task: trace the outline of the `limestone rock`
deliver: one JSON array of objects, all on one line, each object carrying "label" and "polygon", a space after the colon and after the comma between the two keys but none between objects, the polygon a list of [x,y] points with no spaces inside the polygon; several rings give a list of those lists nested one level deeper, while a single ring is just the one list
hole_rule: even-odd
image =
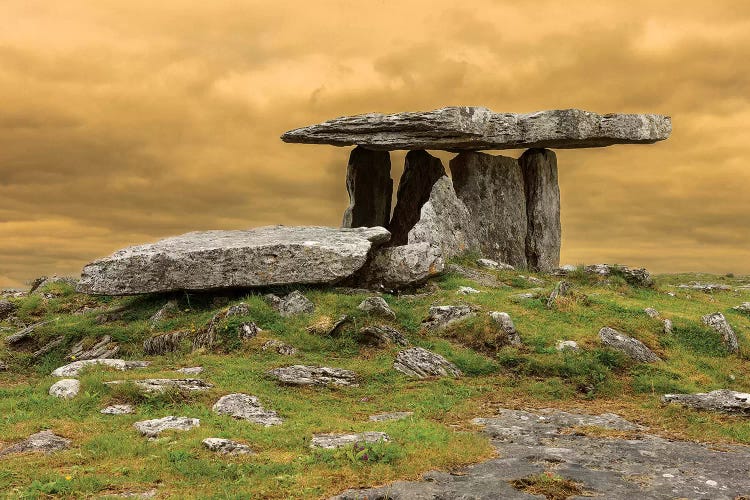
[{"label": "limestone rock", "polygon": [[482,286],[496,288],[506,288],[510,286],[503,282],[493,273],[482,270],[455,264],[450,264],[445,268],[448,272],[453,273],[468,279]]},{"label": "limestone rock", "polygon": [[253,322],[243,323],[238,327],[238,336],[242,341],[250,340],[256,337],[262,330]]},{"label": "limestone rock", "polygon": [[16,304],[10,301],[6,300],[0,300],[0,321],[5,320],[15,312],[17,308]]},{"label": "limestone rock", "polygon": [[584,268],[585,273],[596,274],[601,276],[622,275],[625,280],[630,284],[634,286],[647,287],[653,286],[653,280],[647,270],[643,268],[631,268],[627,266],[604,264],[594,264]]},{"label": "limestone rock", "polygon": [[150,363],[147,361],[127,361],[120,359],[91,359],[73,362],[58,368],[53,371],[51,375],[59,377],[74,377],[78,375],[80,371],[90,366],[100,365],[122,371],[148,367]]},{"label": "limestone rock", "polygon": [[481,293],[480,291],[468,286],[460,286],[456,292],[457,294],[462,295],[472,295]]},{"label": "limestone rock", "polygon": [[110,415],[117,415],[132,414],[135,412],[133,406],[126,404],[118,404],[114,405],[108,406],[99,411],[101,414]]},{"label": "limestone rock", "polygon": [[202,441],[204,447],[211,451],[227,455],[252,454],[253,452],[249,446],[228,439],[220,438],[207,438]]},{"label": "limestone rock", "polygon": [[390,219],[393,187],[393,181],[390,176],[391,166],[389,153],[357,147],[351,152],[347,169],[346,185],[350,200],[350,204],[344,213],[342,227],[348,228],[365,227],[387,227]]},{"label": "limestone rock", "polygon": [[285,356],[293,356],[297,354],[297,349],[281,341],[275,339],[271,339],[264,343],[262,347],[262,351],[275,351],[277,354]]},{"label": "limestone rock", "polygon": [[495,311],[488,313],[492,320],[499,329],[501,333],[502,340],[501,344],[520,346],[522,343],[521,339],[509,314],[504,312],[498,312]]},{"label": "limestone rock", "polygon": [[38,358],[53,351],[57,347],[62,344],[65,340],[65,336],[58,336],[45,344],[38,349],[33,352],[32,355],[33,358]]},{"label": "limestone rock", "polygon": [[136,422],[134,426],[141,435],[151,438],[157,438],[161,432],[168,430],[175,430],[186,431],[200,426],[200,420],[196,418],[170,416],[162,418]]},{"label": "limestone rock", "polygon": [[32,282],[28,293],[29,295],[36,294],[41,294],[44,288],[53,284],[63,284],[75,287],[79,281],[72,277],[61,277],[56,275],[50,276],[52,277],[42,276],[37,278]]},{"label": "limestone rock", "polygon": [[424,242],[394,247],[380,248],[373,251],[371,260],[358,275],[357,280],[359,284],[373,288],[391,290],[417,285],[423,283],[428,279],[441,273],[445,266],[440,249]]},{"label": "limestone rock", "polygon": [[153,379],[131,380],[120,380],[104,382],[105,385],[117,385],[131,383],[135,385],[146,393],[161,393],[169,390],[190,391],[202,391],[210,389],[213,385],[200,379],[184,378],[186,379]]},{"label": "limestone rock", "polygon": [[603,344],[608,347],[623,353],[637,361],[649,363],[654,362],[661,361],[660,358],[640,341],[608,327],[604,327],[599,331],[599,336]]},{"label": "limestone rock", "polygon": [[727,321],[724,315],[717,311],[716,313],[705,315],[701,318],[703,323],[721,334],[723,342],[729,352],[735,353],[739,351],[739,346],[738,339],[734,331]]},{"label": "limestone rock", "polygon": [[677,403],[687,407],[703,410],[733,414],[740,414],[750,416],[750,394],[737,392],[725,389],[711,391],[707,393],[683,394],[667,394],[662,397],[663,403]]},{"label": "limestone rock", "polygon": [[677,285],[677,287],[683,289],[687,289],[711,293],[715,291],[728,291],[733,290],[731,286],[723,284],[705,283],[693,282],[689,282],[691,283]]},{"label": "limestone rock", "polygon": [[53,452],[69,448],[72,441],[57,435],[52,430],[46,430],[34,434],[22,441],[4,449],[0,450],[0,458],[10,454],[32,452],[49,454]]},{"label": "limestone rock", "polygon": [[51,322],[49,321],[43,321],[25,327],[5,338],[5,342],[8,347],[15,350],[19,350],[33,343],[32,334],[39,328]]},{"label": "limestone rock", "polygon": [[364,344],[375,346],[382,346],[390,343],[405,346],[409,344],[409,343],[405,336],[401,332],[394,328],[384,325],[373,325],[364,327],[359,330],[359,337]]},{"label": "limestone rock", "polygon": [[526,238],[527,230],[526,199],[523,175],[518,160],[508,157],[469,152],[459,154],[449,162],[456,195],[464,203],[476,225],[476,236],[480,251],[485,257],[507,263],[518,268],[526,268]]},{"label": "limestone rock", "polygon": [[176,371],[183,374],[190,375],[197,375],[201,374],[204,370],[205,369],[201,366],[197,366],[193,367],[186,367],[178,369]]},{"label": "limestone rock", "polygon": [[293,315],[306,313],[307,314],[314,312],[315,308],[314,304],[299,291],[295,290],[282,298],[277,297],[276,295],[270,294],[265,296],[268,302],[284,317],[288,317]]},{"label": "limestone rock", "polygon": [[64,399],[71,399],[79,393],[80,389],[80,382],[76,379],[62,379],[52,385],[49,390],[49,395]]},{"label": "limestone rock", "polygon": [[338,146],[359,145],[375,150],[486,150],[532,148],[579,148],[600,147],[618,144],[653,143],[668,138],[671,132],[671,120],[668,116],[649,114],[598,114],[578,109],[548,110],[522,114],[510,113],[497,113],[483,107],[461,107],[456,106],[421,112],[405,112],[387,115],[375,113],[341,117],[318,124],[288,131],[280,138],[286,143],[329,144]]},{"label": "limestone rock", "polygon": [[369,415],[369,421],[380,422],[386,421],[401,420],[411,416],[415,413],[410,411],[406,411],[404,412],[392,412],[373,415]]},{"label": "limestone rock", "polygon": [[154,336],[145,340],[143,344],[144,353],[148,355],[160,355],[178,351],[180,348],[181,341],[187,337],[189,333],[182,331],[177,331]]},{"label": "limestone rock", "polygon": [[663,332],[668,335],[671,335],[673,332],[673,322],[669,319],[664,319],[663,322]]},{"label": "limestone rock", "polygon": [[249,230],[195,232],[162,240],[155,243],[126,248],[86,266],[76,290],[90,294],[125,295],[182,290],[200,290],[280,285],[336,283],[350,276],[364,265],[372,246],[387,242],[391,234],[382,227],[366,228],[345,228],[268,226]]},{"label": "limestone rock", "polygon": [[348,434],[314,434],[310,446],[313,448],[334,449],[356,444],[360,443],[371,443],[386,442],[391,441],[387,433],[367,431],[367,432]]},{"label": "limestone rock", "polygon": [[576,341],[568,340],[562,340],[557,342],[556,346],[556,350],[561,352],[566,351],[571,351],[575,352],[580,351],[579,345]]},{"label": "limestone rock", "polygon": [[659,317],[659,313],[656,309],[649,307],[648,307],[644,309],[644,311],[649,317],[654,318],[654,319]]},{"label": "limestone rock", "polygon": [[158,323],[178,313],[179,311],[179,306],[177,300],[169,300],[149,319],[149,323],[151,324],[152,328]]},{"label": "limestone rock", "polygon": [[357,386],[357,376],[353,371],[337,368],[294,365],[274,369],[267,372],[267,374],[284,384],[306,386]]},{"label": "limestone rock", "polygon": [[471,306],[465,305],[449,305],[445,306],[434,306],[430,307],[428,317],[422,321],[422,326],[432,330],[441,329],[474,316],[475,312]]},{"label": "limestone rock", "polygon": [[372,316],[377,316],[392,320],[396,320],[396,314],[382,297],[373,296],[375,297],[368,297],[359,304],[358,309],[366,312]]},{"label": "limestone rock", "polygon": [[257,397],[245,394],[236,393],[221,397],[212,407],[213,411],[220,415],[228,415],[236,419],[241,419],[260,424],[267,427],[283,423],[283,420],[279,417],[275,411],[265,409],[260,403]]},{"label": "limestone rock", "polygon": [[418,378],[439,377],[458,377],[463,374],[455,365],[439,355],[428,350],[418,347],[415,347],[399,352],[393,366],[396,370],[409,376]]},{"label": "limestone rock", "polygon": [[557,304],[557,299],[561,297],[568,296],[572,287],[570,283],[565,280],[558,282],[553,290],[550,294],[547,300],[546,305],[547,309],[551,309]]},{"label": "limestone rock", "polygon": [[503,270],[514,270],[515,268],[508,264],[489,259],[483,258],[479,258],[476,262],[478,266],[490,269]]},{"label": "limestone rock", "polygon": [[250,314],[250,309],[248,304],[244,302],[240,302],[240,303],[230,306],[227,310],[224,316],[227,318],[232,317],[237,317],[246,316]]},{"label": "limestone rock", "polygon": [[733,309],[739,312],[746,313],[750,313],[750,302],[745,302],[737,306],[733,307]]},{"label": "limestone rock", "polygon": [[110,335],[105,335],[88,348],[83,340],[74,345],[71,350],[66,359],[71,360],[106,359],[112,358],[118,354],[120,350],[119,345],[111,339]]},{"label": "limestone rock", "polygon": [[557,162],[555,153],[546,149],[529,149],[522,154],[518,161],[523,173],[526,199],[527,230],[526,237],[526,253],[527,265],[531,270],[539,272],[550,272],[559,266],[561,239],[560,208],[560,194],[558,182]]}]

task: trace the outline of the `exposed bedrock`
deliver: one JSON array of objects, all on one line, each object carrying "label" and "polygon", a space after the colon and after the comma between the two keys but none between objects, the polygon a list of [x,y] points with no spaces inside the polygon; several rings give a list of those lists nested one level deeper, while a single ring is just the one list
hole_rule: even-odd
[{"label": "exposed bedrock", "polygon": [[350,200],[350,204],[344,213],[342,227],[348,228],[357,227],[374,227],[378,226],[387,227],[390,219],[393,182],[390,176],[391,167],[390,154],[386,151],[374,151],[358,146],[351,152],[347,169],[346,185]]},{"label": "exposed bedrock", "polygon": [[481,253],[488,258],[507,263],[518,268],[527,267],[526,250],[527,218],[526,200],[523,174],[518,161],[513,158],[474,152],[462,152],[450,161],[453,183],[458,198],[464,203],[476,225],[476,233]]}]

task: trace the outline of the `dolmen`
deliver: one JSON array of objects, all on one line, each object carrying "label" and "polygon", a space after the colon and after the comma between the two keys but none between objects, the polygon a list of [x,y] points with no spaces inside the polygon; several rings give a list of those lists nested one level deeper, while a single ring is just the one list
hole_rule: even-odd
[{"label": "dolmen", "polygon": [[[295,285],[334,284],[390,290],[416,285],[443,271],[446,260],[469,250],[520,269],[548,272],[559,267],[561,234],[557,158],[549,148],[586,148],[625,144],[649,144],[669,138],[672,123],[668,116],[645,114],[600,114],[574,109],[545,111],[527,114],[497,113],[481,107],[446,107],[434,111],[348,116],[287,132],[281,136],[284,142],[352,146],[345,181],[350,200],[341,228],[270,226],[246,230],[195,232],[125,249],[86,265],[76,289],[89,294],[124,295],[185,290],[193,291]],[[391,150],[408,150],[397,192],[395,207],[391,207],[393,188],[390,154]],[[458,153],[449,163],[451,178],[440,160],[425,150],[444,150]],[[487,154],[480,151],[529,148],[518,158]]]}]

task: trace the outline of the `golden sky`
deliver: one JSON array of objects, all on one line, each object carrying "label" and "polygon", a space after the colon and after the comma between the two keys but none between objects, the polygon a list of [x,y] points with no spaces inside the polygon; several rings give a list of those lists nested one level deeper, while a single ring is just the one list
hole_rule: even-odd
[{"label": "golden sky", "polygon": [[[430,109],[448,105],[484,105],[496,111],[524,112],[573,106],[598,112],[652,112],[672,115],[674,134],[660,144],[558,151],[562,199],[563,263],[619,262],[661,272],[694,271],[750,273],[750,1],[476,1],[332,0],[328,1],[2,0],[0,39],[0,286],[18,286],[41,274],[77,274],[84,263],[123,247],[193,230],[243,228],[276,223],[338,225],[347,202],[344,180],[348,148],[282,144],[278,135],[289,129],[348,114]],[[394,175],[399,175],[404,153],[393,153]]]}]

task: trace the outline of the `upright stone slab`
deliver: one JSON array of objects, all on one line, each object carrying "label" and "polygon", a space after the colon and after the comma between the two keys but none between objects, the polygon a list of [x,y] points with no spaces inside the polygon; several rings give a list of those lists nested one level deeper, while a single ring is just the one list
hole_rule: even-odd
[{"label": "upright stone slab", "polygon": [[397,201],[392,218],[388,227],[391,232],[390,246],[398,246],[407,244],[409,232],[419,220],[422,207],[429,199],[434,184],[446,174],[444,167],[439,159],[422,150],[408,151],[405,160],[405,168],[400,180],[397,195]]},{"label": "upright stone slab", "polygon": [[347,169],[346,185],[350,200],[350,204],[344,213],[342,227],[348,228],[357,227],[387,227],[390,219],[393,182],[390,176],[391,165],[390,160],[390,154],[386,151],[374,151],[358,146],[351,152]]},{"label": "upright stone slab", "polygon": [[464,203],[477,225],[476,233],[481,251],[485,257],[507,263],[517,268],[526,268],[526,245],[527,221],[524,181],[520,166],[517,159],[474,152],[463,152],[450,161],[453,182],[457,196]]},{"label": "upright stone slab", "polygon": [[529,149],[522,154],[518,161],[524,177],[526,200],[527,226],[526,241],[526,255],[528,267],[534,271],[549,272],[559,267],[561,239],[560,208],[560,196],[556,156],[554,152],[547,149]]}]

